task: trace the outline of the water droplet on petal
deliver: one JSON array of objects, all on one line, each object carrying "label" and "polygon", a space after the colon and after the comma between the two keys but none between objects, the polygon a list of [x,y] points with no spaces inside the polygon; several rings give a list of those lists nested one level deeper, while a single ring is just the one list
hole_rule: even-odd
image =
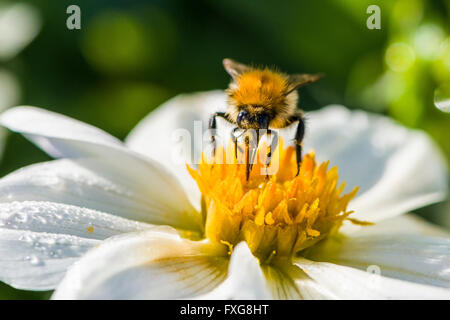
[{"label": "water droplet on petal", "polygon": [[30,243],[33,241],[32,237],[28,235],[21,235],[19,238],[19,240],[24,241]]},{"label": "water droplet on petal", "polygon": [[31,265],[36,266],[41,265],[42,263],[42,261],[36,256],[31,256],[29,260]]},{"label": "water droplet on petal", "polygon": [[437,108],[442,111],[448,113],[450,113],[450,83],[448,84],[444,84],[435,90],[434,99],[434,103]]}]

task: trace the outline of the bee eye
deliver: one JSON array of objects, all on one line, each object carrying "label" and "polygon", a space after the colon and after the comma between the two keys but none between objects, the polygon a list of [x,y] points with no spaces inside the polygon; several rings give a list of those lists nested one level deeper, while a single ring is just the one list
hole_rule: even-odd
[{"label": "bee eye", "polygon": [[267,114],[261,113],[263,114],[259,114],[257,117],[258,126],[263,129],[267,129],[268,127],[268,118]]},{"label": "bee eye", "polygon": [[237,122],[238,126],[240,126],[242,122],[248,121],[250,116],[249,112],[247,111],[240,111],[237,118]]}]

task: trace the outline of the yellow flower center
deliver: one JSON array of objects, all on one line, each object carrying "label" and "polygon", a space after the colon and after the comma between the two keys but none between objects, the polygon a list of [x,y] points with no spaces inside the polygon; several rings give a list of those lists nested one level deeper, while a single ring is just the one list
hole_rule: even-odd
[{"label": "yellow flower center", "polygon": [[[267,147],[261,143],[256,157],[257,161],[252,167],[248,181],[246,177],[246,164],[235,159],[232,143],[226,151],[223,147],[218,148],[215,159],[209,160],[203,155],[198,170],[187,167],[190,173],[197,183],[202,195],[202,209],[205,220],[205,235],[212,242],[225,244],[232,251],[233,246],[242,241],[246,241],[252,253],[264,263],[276,258],[288,258],[300,251],[313,245],[328,235],[337,231],[344,221],[352,212],[347,210],[348,203],[356,194],[359,188],[355,188],[350,193],[342,195],[346,183],[338,184],[337,166],[328,170],[329,161],[317,166],[313,152],[304,156],[298,176],[294,146],[284,148],[281,140],[279,146],[275,151],[269,169],[265,168],[265,160],[261,153],[266,153]],[[278,168],[275,174],[269,176],[265,174],[274,168]]]}]

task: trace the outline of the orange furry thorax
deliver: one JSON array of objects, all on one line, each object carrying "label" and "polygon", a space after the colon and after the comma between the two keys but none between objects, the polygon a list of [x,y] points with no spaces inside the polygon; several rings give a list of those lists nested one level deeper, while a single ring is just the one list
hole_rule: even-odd
[{"label": "orange furry thorax", "polygon": [[275,107],[280,104],[284,103],[285,95],[288,85],[288,81],[287,77],[280,73],[275,72],[268,69],[254,69],[242,74],[237,80],[236,87],[230,89],[230,98],[234,99],[234,104],[238,106],[241,105],[248,105],[270,107]]}]

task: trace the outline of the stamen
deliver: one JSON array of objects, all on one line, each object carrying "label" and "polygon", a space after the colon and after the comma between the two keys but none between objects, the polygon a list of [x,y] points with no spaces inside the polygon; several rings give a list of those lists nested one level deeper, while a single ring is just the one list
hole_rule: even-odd
[{"label": "stamen", "polygon": [[[205,215],[205,234],[211,241],[226,245],[230,254],[234,245],[241,241],[246,241],[252,253],[264,262],[279,258],[285,258],[313,245],[338,230],[345,219],[360,225],[369,225],[369,222],[361,221],[347,217],[353,212],[347,210],[348,203],[357,194],[357,187],[347,194],[342,194],[346,183],[338,184],[337,166],[328,170],[329,161],[316,165],[314,152],[305,155],[298,171],[294,146],[284,147],[281,140],[278,147],[273,151],[269,170],[272,174],[266,179],[266,159],[260,153],[268,149],[262,144],[258,149],[255,162],[249,171],[245,163],[240,163],[235,157],[235,146],[231,142],[227,150],[222,147],[218,148],[215,160],[207,162],[204,155],[197,171],[188,167],[190,173],[197,183],[203,196]],[[225,162],[230,158],[234,160],[229,163]],[[279,168],[273,173],[273,168]],[[221,155],[219,162],[217,155]]]},{"label": "stamen", "polygon": [[230,255],[232,254],[234,246],[230,243],[228,241],[220,240],[220,244],[221,243],[227,246],[228,248],[227,254]]}]

